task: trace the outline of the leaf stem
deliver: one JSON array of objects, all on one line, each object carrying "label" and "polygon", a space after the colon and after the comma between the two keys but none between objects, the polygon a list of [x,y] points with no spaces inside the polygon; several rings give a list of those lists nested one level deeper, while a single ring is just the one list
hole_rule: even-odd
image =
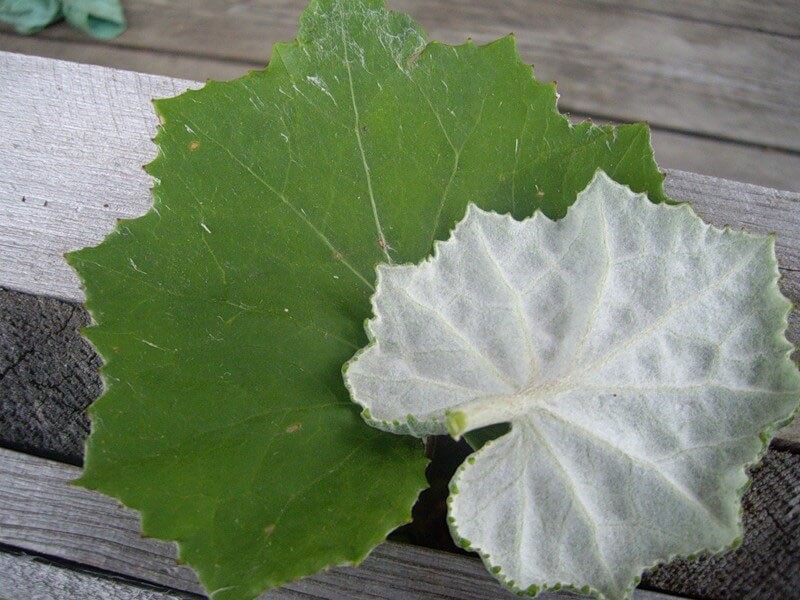
[{"label": "leaf stem", "polygon": [[458,441],[464,433],[477,429],[501,423],[506,423],[523,416],[533,410],[533,405],[542,402],[542,395],[521,392],[516,394],[487,396],[471,400],[445,413],[446,423],[451,436]]}]

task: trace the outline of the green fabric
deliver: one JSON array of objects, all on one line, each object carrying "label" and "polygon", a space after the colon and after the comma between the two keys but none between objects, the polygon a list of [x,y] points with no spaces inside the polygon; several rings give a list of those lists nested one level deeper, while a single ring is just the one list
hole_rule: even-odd
[{"label": "green fabric", "polygon": [[17,32],[26,35],[35,33],[64,17],[74,27],[97,39],[106,40],[116,37],[127,28],[120,0],[0,0],[0,21],[12,25]]},{"label": "green fabric", "polygon": [[103,40],[111,39],[121,34],[126,27],[123,11],[119,0],[62,0],[64,16],[71,25],[95,38]]},{"label": "green fabric", "polygon": [[0,22],[12,25],[17,33],[28,35],[39,31],[62,17],[60,0],[0,0]]}]

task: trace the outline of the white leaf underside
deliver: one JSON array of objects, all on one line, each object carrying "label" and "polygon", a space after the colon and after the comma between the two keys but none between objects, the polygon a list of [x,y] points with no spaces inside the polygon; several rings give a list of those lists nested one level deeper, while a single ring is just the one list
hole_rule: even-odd
[{"label": "white leaf underside", "polygon": [[368,332],[372,342],[347,365],[344,378],[370,425],[398,433],[456,435],[494,423],[511,423],[511,432],[479,449],[459,470],[451,483],[450,521],[454,536],[481,555],[500,580],[511,588],[531,592],[562,584],[610,598],[627,597],[644,569],[671,557],[727,548],[741,536],[739,501],[746,481],[745,466],[757,460],[775,425],[790,418],[800,399],[800,375],[789,357],[792,346],[783,337],[790,304],[777,290],[778,273],[772,238],[713,228],[703,223],[688,206],[655,205],[599,172],[563,220],[553,222],[540,214],[521,222],[472,207],[447,242],[437,244],[435,256],[420,265],[380,266]]}]

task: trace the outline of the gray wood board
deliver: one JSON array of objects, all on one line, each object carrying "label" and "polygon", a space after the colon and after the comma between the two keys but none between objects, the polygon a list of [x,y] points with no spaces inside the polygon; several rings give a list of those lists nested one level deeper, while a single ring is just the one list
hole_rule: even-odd
[{"label": "gray wood board", "polygon": [[800,155],[681,134],[652,128],[652,143],[658,164],[667,169],[697,172],[719,178],[745,182],[775,189],[800,191]]},{"label": "gray wood board", "polygon": [[[538,76],[544,80],[558,79],[565,109],[621,120],[644,119],[653,125],[796,151],[800,150],[800,39],[745,29],[690,17],[693,11],[686,4],[654,11],[640,10],[648,3],[622,2],[499,0],[466,3],[460,0],[389,0],[391,9],[411,14],[433,38],[449,43],[462,43],[468,36],[481,43],[515,32],[524,61],[536,63]],[[299,15],[307,0],[172,0],[141,0],[126,4],[130,27],[112,45],[184,56],[191,55],[263,65],[269,57],[272,43],[294,39]],[[43,31],[39,36],[65,41],[86,41],[82,34],[64,25]],[[783,3],[780,12],[773,13],[772,21],[790,12]],[[712,5],[695,10],[707,15],[715,12]],[[796,16],[781,20],[788,25],[796,21]],[[771,8],[760,6],[762,14]]]},{"label": "gray wood board", "polygon": [[185,594],[176,594],[140,586],[133,583],[59,566],[35,556],[0,552],[0,598],[7,600],[100,599],[115,600],[185,600],[192,597]]},{"label": "gray wood board", "polygon": [[215,58],[211,56],[188,55],[110,45],[102,45],[84,36],[77,40],[66,40],[50,39],[39,35],[27,36],[0,32],[0,51],[29,55],[145,73],[201,82],[208,80],[226,81],[238,78],[253,69],[265,67],[266,59],[257,63]]},{"label": "gray wood board", "polygon": [[701,2],[694,0],[626,0],[593,0],[597,2],[611,6],[623,5],[632,9],[668,15],[693,21],[706,22],[746,29],[796,37],[800,36],[800,14],[796,0],[767,0],[763,1],[745,0],[705,0]]},{"label": "gray wood board", "polygon": [[102,392],[102,383],[98,371],[101,361],[89,343],[79,335],[78,328],[89,323],[89,316],[84,307],[49,298],[0,289],[0,445],[81,465],[85,441],[89,431],[89,420],[85,410]]},{"label": "gray wood board", "polygon": [[[176,564],[174,545],[140,537],[137,515],[102,495],[67,484],[80,473],[77,468],[7,450],[0,450],[0,543],[195,593],[202,592],[190,568]],[[650,582],[664,589],[674,589],[674,577],[684,592],[712,598],[744,597],[757,592],[760,597],[788,597],[800,582],[800,514],[796,509],[800,491],[800,455],[772,449],[761,466],[752,471],[753,482],[744,500],[746,532],[742,547],[727,556],[693,561],[678,561],[649,576]],[[507,597],[477,559],[389,542],[383,544],[358,568],[340,567],[288,585],[267,597],[291,597],[295,594],[307,594],[316,597],[366,597],[403,598],[434,596],[441,598],[476,598]],[[641,600],[654,600],[659,596],[639,591]],[[771,572],[774,566],[781,567],[777,573]]]},{"label": "gray wood board", "polygon": [[[79,474],[78,468],[0,448],[0,542],[21,549],[83,564],[192,593],[202,593],[193,571],[176,563],[175,545],[140,537],[138,515],[105,496],[69,485]],[[266,598],[297,598],[310,596],[316,598],[428,598],[477,599],[514,597],[499,587],[477,558],[441,552],[390,542],[380,545],[359,567],[339,567],[293,583],[266,594]],[[658,600],[666,597],[656,593],[641,591],[634,596],[642,600]],[[552,598],[567,598],[568,594],[552,594]],[[5,575],[0,561],[0,581]]]},{"label": "gray wood board", "polygon": [[[659,163],[664,167],[698,172],[722,178],[748,182],[773,188],[800,191],[800,153],[706,137],[662,128],[651,124],[653,131],[653,143]],[[262,63],[247,63],[202,56],[178,54],[141,49],[133,49],[117,46],[101,46],[90,41],[55,40],[36,37],[26,37],[0,34],[0,48],[24,54],[69,60],[76,62],[139,71],[166,76],[197,80],[211,79],[224,81],[236,78]]]},{"label": "gray wood board", "polygon": [[78,280],[61,257],[65,251],[99,243],[113,227],[117,218],[134,217],[146,212],[151,203],[150,191],[151,180],[141,167],[155,157],[156,149],[152,142],[157,123],[150,99],[174,95],[202,84],[0,52],[0,173],[0,286],[72,300],[81,300]]},{"label": "gray wood board", "polygon": [[800,590],[800,454],[789,452],[771,451],[765,457],[761,465],[751,472],[753,484],[743,500],[745,533],[743,545],[729,554],[719,557],[702,557],[697,561],[677,560],[647,577],[647,582],[654,587],[667,586],[672,592],[709,600],[770,599],[796,599]]}]

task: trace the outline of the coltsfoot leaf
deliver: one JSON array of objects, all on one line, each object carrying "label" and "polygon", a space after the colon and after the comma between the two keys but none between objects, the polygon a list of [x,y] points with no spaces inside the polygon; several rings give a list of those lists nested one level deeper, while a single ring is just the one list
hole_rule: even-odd
[{"label": "coltsfoot leaf", "polygon": [[472,207],[449,241],[437,245],[434,257],[420,265],[381,266],[368,329],[372,342],[349,363],[345,377],[354,399],[368,409],[370,423],[385,429],[419,435],[450,432],[455,436],[489,425],[510,422],[510,432],[483,446],[457,472],[451,484],[450,521],[454,536],[476,551],[501,581],[518,591],[542,590],[562,585],[608,598],[627,597],[644,569],[673,556],[729,548],[741,535],[740,498],[747,479],[744,468],[758,459],[775,426],[791,417],[800,400],[800,378],[784,336],[790,304],[780,293],[772,238],[713,228],[703,223],[688,206],[655,205],[599,172],[564,219],[553,222],[540,213],[522,222]]},{"label": "coltsfoot leaf", "polygon": [[162,123],[156,139],[160,155],[147,169],[155,177],[154,208],[142,218],[123,222],[101,245],[68,255],[84,284],[94,325],[85,331],[104,359],[105,394],[91,409],[93,425],[81,485],[106,492],[141,512],[144,534],[178,542],[182,559],[196,570],[203,585],[218,599],[252,598],[262,590],[332,565],[358,562],[394,528],[405,521],[424,480],[425,459],[419,441],[384,435],[364,425],[341,380],[341,365],[363,344],[376,263],[418,261],[463,217],[468,201],[523,217],[538,209],[561,217],[599,166],[655,200],[663,200],[662,177],[653,161],[646,126],[599,127],[586,123],[573,126],[557,111],[555,86],[536,82],[529,67],[521,63],[512,37],[485,46],[428,44],[421,30],[408,16],[388,12],[379,0],[317,0],[305,11],[296,43],[275,45],[269,68],[228,83],[209,82],[203,89],[155,103]]}]

